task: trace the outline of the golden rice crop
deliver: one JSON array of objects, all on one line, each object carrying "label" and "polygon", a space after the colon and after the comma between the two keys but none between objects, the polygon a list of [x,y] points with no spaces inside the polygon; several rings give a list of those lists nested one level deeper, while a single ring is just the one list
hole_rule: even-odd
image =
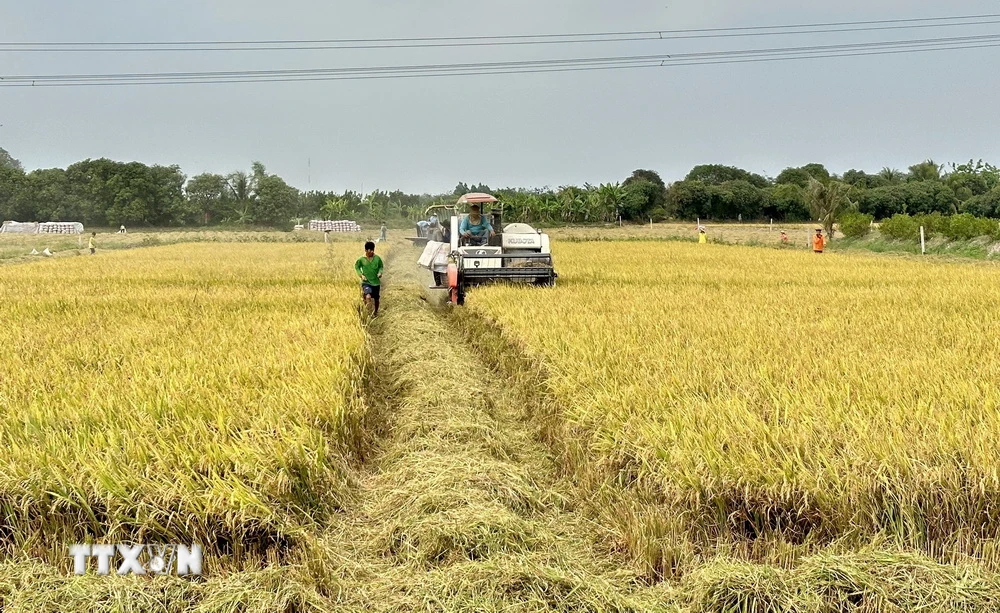
[{"label": "golden rice crop", "polygon": [[469,302],[474,312],[496,323],[508,340],[545,364],[550,390],[558,402],[568,431],[583,434],[587,467],[643,493],[671,524],[701,542],[776,536],[796,542],[858,542],[879,538],[936,552],[944,550],[984,553],[1000,532],[1000,351],[1000,270],[994,266],[674,243],[561,244],[557,256],[561,277],[555,290],[494,287],[477,290]]},{"label": "golden rice crop", "polygon": [[[363,239],[374,238],[377,233],[377,227],[360,234],[331,232],[327,235],[317,231],[232,231],[201,229],[182,229],[156,230],[144,229],[123,234],[113,232],[99,231],[94,241],[98,252],[184,243],[214,242],[218,243],[327,243],[349,242],[356,244]],[[32,249],[40,253],[48,249],[57,256],[74,255],[89,253],[88,245],[91,235],[89,230],[82,235],[50,234],[0,234],[0,260],[20,260],[43,259],[42,255],[30,256]],[[397,234],[390,230],[390,235]]]},{"label": "golden rice crop", "polygon": [[[638,241],[680,240],[698,241],[698,227],[695,222],[685,223],[630,224],[622,226],[615,224],[606,224],[595,226],[566,226],[546,229],[547,234],[558,243],[569,242]],[[815,228],[815,224],[780,224],[776,225],[748,223],[744,224],[705,225],[708,241],[712,243],[759,245],[781,245],[780,234],[782,230],[786,232],[789,243],[786,247],[811,247],[811,241]]]},{"label": "golden rice crop", "polygon": [[12,551],[36,551],[47,541],[63,544],[83,537],[161,539],[167,542],[198,542],[227,551],[277,546],[344,501],[348,494],[349,456],[359,448],[364,408],[358,397],[359,376],[366,361],[365,336],[357,318],[357,288],[349,267],[357,250],[344,245],[196,244],[99,254],[0,267],[0,343],[5,355],[0,367],[0,502],[5,512],[4,535]]}]

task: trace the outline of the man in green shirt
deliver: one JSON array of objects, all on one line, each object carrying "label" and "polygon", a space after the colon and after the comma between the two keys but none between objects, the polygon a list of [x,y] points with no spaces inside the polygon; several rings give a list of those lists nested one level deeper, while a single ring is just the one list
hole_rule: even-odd
[{"label": "man in green shirt", "polygon": [[362,282],[362,294],[366,305],[374,306],[373,317],[377,316],[379,308],[380,292],[380,281],[384,267],[382,259],[375,254],[375,243],[369,240],[365,245],[365,255],[357,260],[355,264],[355,270]]}]

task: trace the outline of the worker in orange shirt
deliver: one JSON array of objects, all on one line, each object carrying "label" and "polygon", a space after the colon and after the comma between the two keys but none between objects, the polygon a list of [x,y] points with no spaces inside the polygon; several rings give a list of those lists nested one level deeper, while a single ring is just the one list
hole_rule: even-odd
[{"label": "worker in orange shirt", "polygon": [[817,229],[814,237],[813,238],[813,249],[814,253],[823,253],[825,246],[825,240],[822,234],[822,229]]}]

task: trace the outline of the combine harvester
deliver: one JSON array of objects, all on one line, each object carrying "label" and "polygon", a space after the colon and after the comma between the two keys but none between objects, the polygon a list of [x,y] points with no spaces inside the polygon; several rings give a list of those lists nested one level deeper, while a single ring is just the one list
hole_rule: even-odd
[{"label": "combine harvester", "polygon": [[[470,240],[461,238],[459,229],[462,221],[468,215],[458,209],[475,204],[482,205],[498,203],[497,199],[489,194],[471,193],[461,197],[455,205],[433,207],[427,210],[427,215],[434,211],[446,227],[441,227],[438,238],[447,234],[447,242],[429,239],[418,263],[433,272],[436,285],[430,289],[448,290],[449,303],[463,306],[467,290],[476,286],[499,281],[526,283],[542,286],[554,286],[557,275],[554,269],[548,236],[528,224],[514,223],[502,227],[502,209],[493,209],[488,216],[484,211],[483,216],[489,218],[496,234],[485,246],[472,245]],[[424,239],[421,237],[414,241],[418,244]]]}]

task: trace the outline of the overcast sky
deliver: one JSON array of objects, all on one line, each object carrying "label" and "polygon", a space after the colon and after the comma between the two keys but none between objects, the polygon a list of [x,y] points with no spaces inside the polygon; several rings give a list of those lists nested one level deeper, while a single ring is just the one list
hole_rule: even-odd
[{"label": "overcast sky", "polygon": [[[450,191],[458,181],[503,186],[537,187],[622,181],[635,167],[658,170],[668,182],[682,178],[694,164],[723,162],[775,177],[784,167],[821,161],[832,170],[903,168],[930,156],[940,163],[982,158],[1000,164],[998,48],[884,56],[609,71],[388,80],[202,85],[0,89],[0,145],[30,168],[62,167],[89,157],[179,165],[187,175],[245,169],[256,159],[300,189]],[[0,0],[0,42],[258,40],[541,34],[751,26],[1000,13],[997,0],[944,2],[919,0],[840,0],[836,2],[704,0],[372,0],[351,2],[324,0]],[[1000,33],[1000,24],[973,27],[741,39],[446,49],[151,53],[0,53],[0,76],[55,74],[275,69],[474,62],[709,51]]]}]

